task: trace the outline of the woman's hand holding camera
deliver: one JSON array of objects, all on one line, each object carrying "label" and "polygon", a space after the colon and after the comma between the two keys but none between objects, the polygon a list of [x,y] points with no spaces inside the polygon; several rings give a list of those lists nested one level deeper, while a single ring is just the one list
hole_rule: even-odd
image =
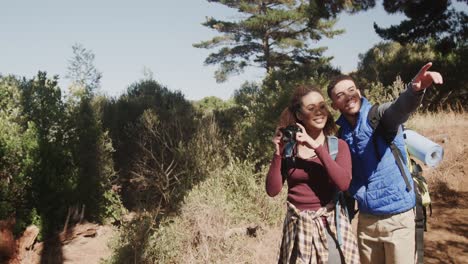
[{"label": "woman's hand holding camera", "polygon": [[301,131],[296,133],[296,140],[299,144],[304,145],[315,150],[317,148],[321,145],[320,144],[309,136],[307,133],[305,128],[300,123],[296,123],[299,128],[300,126],[301,130]]},{"label": "woman's hand holding camera", "polygon": [[276,130],[276,131],[275,135],[272,140],[275,146],[275,154],[277,155],[281,155],[281,151],[283,147],[282,134],[278,127]]}]

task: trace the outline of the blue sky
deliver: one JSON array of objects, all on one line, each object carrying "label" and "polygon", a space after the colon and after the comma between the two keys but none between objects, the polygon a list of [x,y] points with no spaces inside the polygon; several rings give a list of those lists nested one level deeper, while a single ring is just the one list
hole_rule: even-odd
[{"label": "blue sky", "polygon": [[[192,44],[215,37],[216,32],[202,26],[206,16],[212,16],[219,19],[234,19],[240,16],[235,11],[221,5],[209,3],[204,0],[177,0],[163,1],[146,0],[124,1],[120,0],[80,1],[52,0],[15,0],[2,3],[0,19],[0,33],[2,37],[0,44],[0,73],[31,77],[41,70],[60,77],[60,86],[65,89],[69,84],[65,77],[69,60],[72,56],[72,44],[79,43],[96,54],[95,65],[103,74],[101,90],[108,95],[116,96],[124,92],[130,84],[143,78],[143,71],[145,67],[152,71],[155,79],[172,90],[180,90],[188,99],[197,100],[207,96],[216,96],[226,100],[243,82],[259,80],[263,77],[264,71],[260,69],[249,69],[245,74],[229,79],[226,83],[218,84],[213,77],[215,66],[204,66],[203,62],[210,50],[193,48]],[[380,40],[373,30],[373,22],[386,26],[398,23],[403,17],[399,15],[387,15],[378,3],[378,8],[351,16],[342,14],[336,28],[344,28],[346,33],[333,39],[322,41],[318,44],[330,47],[324,55],[336,57],[331,63],[346,72],[351,71],[357,67],[359,53],[363,53]]]}]

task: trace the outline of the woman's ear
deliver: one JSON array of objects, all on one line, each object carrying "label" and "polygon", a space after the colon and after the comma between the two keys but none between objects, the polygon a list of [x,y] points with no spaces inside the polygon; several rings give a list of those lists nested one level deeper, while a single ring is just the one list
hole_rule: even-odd
[{"label": "woman's ear", "polygon": [[302,115],[300,111],[296,111],[298,112],[295,112],[296,119],[300,121],[303,121]]}]

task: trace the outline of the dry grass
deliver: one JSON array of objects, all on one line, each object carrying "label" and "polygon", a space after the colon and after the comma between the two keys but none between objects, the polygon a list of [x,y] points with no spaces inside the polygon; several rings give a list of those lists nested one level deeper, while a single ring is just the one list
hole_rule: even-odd
[{"label": "dry grass", "polygon": [[[179,214],[175,216],[166,218],[148,240],[148,243],[142,253],[141,263],[274,263],[279,246],[281,225],[285,207],[285,197],[283,196],[274,199],[267,196],[264,187],[264,173],[253,173],[253,164],[245,163],[233,160],[227,167],[217,171],[195,186],[185,198]],[[254,227],[255,233],[250,235],[245,233],[248,227]]]},{"label": "dry grass", "polygon": [[416,129],[414,130],[430,133],[430,131],[437,131],[442,133],[440,134],[448,134],[447,128],[453,129],[462,128],[466,128],[468,125],[468,113],[461,111],[440,111],[442,112],[430,113],[429,112],[423,113],[414,113],[406,124],[408,127]]}]

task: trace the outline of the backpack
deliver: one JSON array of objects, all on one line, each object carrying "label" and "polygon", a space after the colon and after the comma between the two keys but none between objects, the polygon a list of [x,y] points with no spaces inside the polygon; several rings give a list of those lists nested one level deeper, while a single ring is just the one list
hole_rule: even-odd
[{"label": "backpack", "polygon": [[[412,188],[408,180],[414,180],[414,191],[416,199],[415,214],[415,245],[417,261],[416,263],[423,263],[424,253],[424,232],[427,231],[427,208],[430,208],[430,215],[432,215],[432,206],[427,183],[422,174],[422,167],[411,158],[406,147],[407,159],[408,160],[404,161],[403,155],[393,142],[393,140],[396,135],[397,131],[393,132],[387,132],[383,130],[382,126],[379,122],[380,118],[378,114],[378,104],[374,104],[371,108],[368,114],[368,119],[372,127],[375,132],[372,137],[375,150],[375,153],[378,153],[377,136],[381,136],[385,141],[391,150],[406,185],[406,189],[410,192]],[[403,167],[407,165],[411,174],[411,178],[409,177]],[[381,157],[376,157],[380,161]],[[403,130],[404,132],[404,126],[402,126]]]}]

